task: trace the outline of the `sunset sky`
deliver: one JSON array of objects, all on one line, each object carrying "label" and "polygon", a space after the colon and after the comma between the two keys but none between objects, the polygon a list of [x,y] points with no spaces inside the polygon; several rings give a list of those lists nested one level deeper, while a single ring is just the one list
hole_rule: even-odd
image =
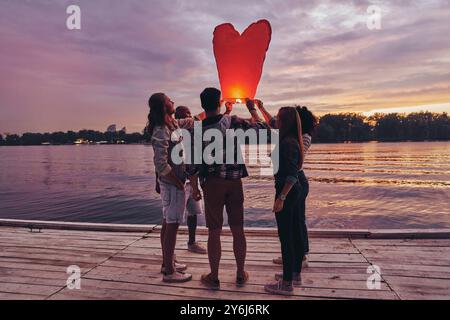
[{"label": "sunset sky", "polygon": [[[450,0],[406,1],[388,1],[254,0],[250,1],[182,0],[175,1],[125,0],[70,0],[0,0],[0,131],[12,133],[78,130],[85,128],[103,130],[113,122],[119,127],[126,126],[129,131],[141,131],[146,121],[148,96],[154,92],[165,92],[178,104],[191,106],[194,112],[200,111],[199,94],[204,87],[219,85],[212,47],[212,33],[216,25],[230,21],[240,33],[250,24],[260,19],[268,19],[272,26],[272,38],[257,95],[270,110],[296,103],[307,105],[318,114],[347,111],[368,112],[373,110],[402,111],[429,110],[450,112]],[[66,25],[66,7],[75,3],[81,7],[81,30],[67,30]],[[369,4],[377,4],[382,11],[381,30],[368,30],[366,23]]]}]

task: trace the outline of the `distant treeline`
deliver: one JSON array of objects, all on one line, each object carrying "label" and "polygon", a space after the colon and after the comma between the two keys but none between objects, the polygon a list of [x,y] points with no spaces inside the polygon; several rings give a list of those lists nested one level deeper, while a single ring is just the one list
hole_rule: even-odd
[{"label": "distant treeline", "polygon": [[111,132],[103,132],[91,130],[81,130],[77,132],[72,131],[47,133],[25,133],[20,136],[16,134],[12,134],[5,137],[0,136],[0,145],[33,145],[52,144],[56,145],[73,144],[76,142],[85,143],[94,143],[99,142],[115,144],[118,143],[139,143],[143,141],[143,136],[139,133],[132,133],[128,134],[123,131]]},{"label": "distant treeline", "polygon": [[333,114],[329,114],[322,116],[315,134],[315,138],[316,142],[375,141],[413,141],[436,140],[450,140],[450,118],[446,113],[417,112],[419,113],[401,114],[397,113],[385,114],[376,114],[368,117],[361,114],[351,113]]},{"label": "distant treeline", "polygon": [[[445,113],[419,112],[421,113],[401,114],[396,113],[386,114],[377,114],[368,117],[361,114],[353,113],[329,114],[322,116],[314,136],[314,142],[343,142],[350,141],[354,142],[373,141],[414,141],[437,140],[450,140],[450,117]],[[0,145],[30,145],[53,144],[73,144],[77,140],[86,143],[141,143],[145,142],[147,137],[142,133],[127,133],[123,131],[111,132],[102,132],[91,130],[45,133],[25,133],[21,136],[14,134],[10,134],[5,137],[0,134]]]}]

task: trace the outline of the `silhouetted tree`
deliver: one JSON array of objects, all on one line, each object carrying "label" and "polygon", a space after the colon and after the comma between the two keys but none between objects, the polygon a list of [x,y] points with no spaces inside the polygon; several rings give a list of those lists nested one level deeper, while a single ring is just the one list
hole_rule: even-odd
[{"label": "silhouetted tree", "polygon": [[39,145],[45,142],[43,138],[43,135],[39,133],[24,133],[20,139],[22,145]]},{"label": "silhouetted tree", "polygon": [[123,140],[127,141],[125,142],[128,143],[139,143],[144,141],[143,135],[139,133],[133,133],[129,134],[126,134]]},{"label": "silhouetted tree", "polygon": [[73,131],[68,131],[66,134],[68,143],[72,143],[76,141],[79,137],[78,138],[78,134]]},{"label": "silhouetted tree", "polygon": [[372,139],[372,129],[368,122],[366,117],[360,114],[352,113],[343,113],[341,114],[328,114],[321,117],[317,130],[316,136],[319,141],[324,142],[361,141],[368,141]]},{"label": "silhouetted tree", "polygon": [[16,134],[11,134],[13,135],[8,135],[6,136],[6,140],[5,144],[11,146],[16,145],[20,145],[20,137]]}]

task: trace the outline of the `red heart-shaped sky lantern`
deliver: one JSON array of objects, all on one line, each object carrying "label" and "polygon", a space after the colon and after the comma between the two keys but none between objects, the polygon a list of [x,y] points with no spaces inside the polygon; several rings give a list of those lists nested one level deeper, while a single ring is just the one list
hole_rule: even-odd
[{"label": "red heart-shaped sky lantern", "polygon": [[266,20],[261,20],[252,24],[240,35],[230,23],[221,24],[215,28],[213,39],[213,48],[216,61],[223,99],[230,100],[242,99],[247,98],[254,99],[261,76],[264,62],[271,38],[271,28],[270,23]]}]

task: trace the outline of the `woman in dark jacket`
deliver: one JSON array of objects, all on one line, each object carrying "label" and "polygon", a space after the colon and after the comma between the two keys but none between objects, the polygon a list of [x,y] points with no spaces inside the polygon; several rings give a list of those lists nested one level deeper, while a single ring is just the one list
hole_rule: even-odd
[{"label": "woman in dark jacket", "polygon": [[[299,209],[300,220],[302,225],[302,233],[304,238],[305,254],[302,265],[303,269],[308,266],[309,243],[306,219],[306,201],[309,191],[309,183],[302,167],[298,173],[299,183],[301,187],[301,195]],[[318,120],[310,110],[305,106],[301,107],[297,105],[296,110],[300,117],[302,130],[303,154],[304,160],[312,142],[312,135],[318,124]],[[256,99],[256,104],[263,115],[266,122],[270,124],[272,128],[277,128],[276,118],[271,115],[264,107],[262,101]],[[281,257],[273,258],[273,262],[280,265],[283,263]]]},{"label": "woman in dark jacket", "polygon": [[298,178],[298,172],[303,163],[303,148],[301,122],[298,113],[294,107],[284,107],[279,110],[276,120],[280,132],[279,143],[272,155],[275,171],[275,189],[276,193],[273,211],[275,214],[281,246],[283,265],[283,274],[275,276],[277,282],[265,286],[265,291],[276,294],[289,295],[293,293],[293,281],[298,285],[301,280],[300,273],[305,247],[301,227],[301,222],[298,214],[301,194],[301,189]]}]

